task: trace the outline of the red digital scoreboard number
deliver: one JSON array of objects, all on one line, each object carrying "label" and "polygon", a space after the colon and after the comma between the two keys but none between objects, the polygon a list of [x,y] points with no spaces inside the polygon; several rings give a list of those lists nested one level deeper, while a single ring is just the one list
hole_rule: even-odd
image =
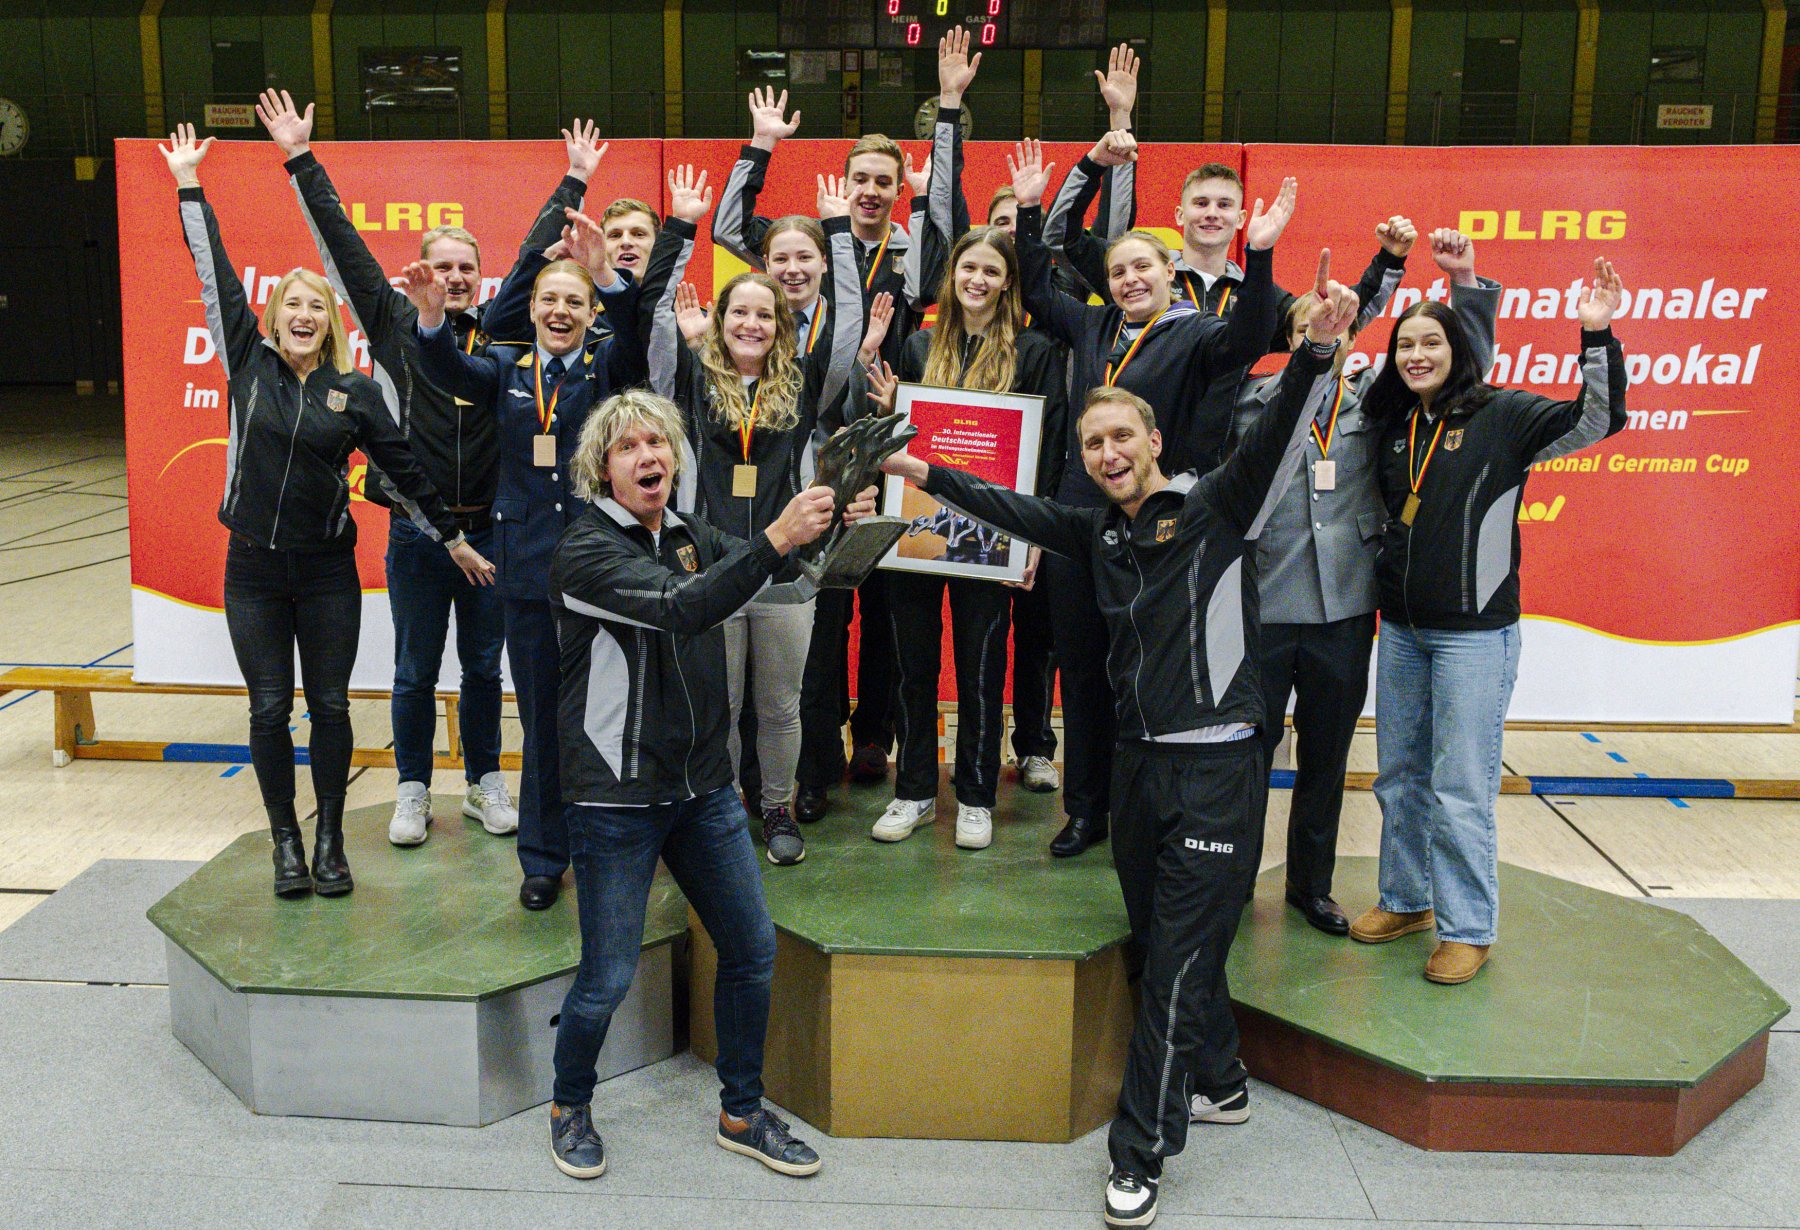
[{"label": "red digital scoreboard number", "polygon": [[876,46],[881,48],[932,47],[951,29],[965,28],[970,31],[973,47],[989,48],[1010,46],[1006,29],[1011,0],[878,0],[879,8],[876,23]]}]

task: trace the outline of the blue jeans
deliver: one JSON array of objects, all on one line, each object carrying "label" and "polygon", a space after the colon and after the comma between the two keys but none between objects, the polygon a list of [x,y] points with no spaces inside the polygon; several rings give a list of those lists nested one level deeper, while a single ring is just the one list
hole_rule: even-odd
[{"label": "blue jeans", "polygon": [[766,903],[759,864],[748,833],[748,818],[734,789],[728,785],[691,800],[642,808],[571,806],[568,811],[581,940],[580,965],[562,1008],[554,1055],[554,1100],[569,1106],[590,1102],[596,1082],[596,1064],[613,1014],[628,992],[640,957],[648,892],[659,855],[701,920],[719,955],[713,995],[722,1109],[735,1117],[746,1117],[761,1106],[763,1057],[775,955],[775,934]]},{"label": "blue jeans", "polygon": [[1378,642],[1377,729],[1379,771],[1374,787],[1383,816],[1380,864],[1380,908],[1399,914],[1435,909],[1438,939],[1477,945],[1493,944],[1497,932],[1498,896],[1495,808],[1501,782],[1503,725],[1518,669],[1521,633],[1517,624],[1496,630],[1450,631],[1416,628],[1383,619]]},{"label": "blue jeans", "polygon": [[[502,602],[495,587],[471,585],[440,542],[430,539],[402,514],[391,516],[386,563],[390,604],[395,630],[395,666],[391,716],[398,780],[431,784],[437,715],[435,696],[452,607],[456,615],[458,656],[461,664],[460,731],[467,780],[475,782],[499,768],[501,699]],[[492,527],[468,534],[469,544],[486,557],[491,557]]]}]

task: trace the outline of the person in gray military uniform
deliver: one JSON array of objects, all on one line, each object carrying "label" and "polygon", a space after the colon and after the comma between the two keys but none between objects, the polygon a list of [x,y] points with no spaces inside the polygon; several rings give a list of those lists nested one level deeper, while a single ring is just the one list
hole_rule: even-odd
[{"label": "person in gray military uniform", "polygon": [[[1377,605],[1374,559],[1386,516],[1377,483],[1373,425],[1362,412],[1360,401],[1377,373],[1373,366],[1344,377],[1345,347],[1337,358],[1340,376],[1331,407],[1321,412],[1308,437],[1295,477],[1261,535],[1255,555],[1263,621],[1260,667],[1266,713],[1260,735],[1271,764],[1284,734],[1283,714],[1293,695],[1297,762],[1288,823],[1286,897],[1316,929],[1335,936],[1348,934],[1348,919],[1331,894],[1346,764],[1357,722],[1366,698]],[[1441,228],[1429,236],[1433,258],[1448,280],[1451,306],[1465,324],[1483,372],[1492,361],[1500,285],[1474,274],[1474,244],[1461,232]],[[1239,439],[1280,392],[1274,376],[1246,380],[1235,409],[1233,435]],[[1404,272],[1394,267],[1359,313],[1350,336],[1385,309]],[[1408,251],[1416,235],[1410,220],[1395,216],[1377,228],[1384,240],[1403,237]],[[1306,296],[1291,304],[1286,322],[1294,346],[1305,329]]]}]

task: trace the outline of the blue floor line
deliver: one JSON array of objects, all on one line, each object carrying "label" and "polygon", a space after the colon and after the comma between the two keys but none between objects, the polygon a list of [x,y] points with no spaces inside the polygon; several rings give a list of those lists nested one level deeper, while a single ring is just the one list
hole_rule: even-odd
[{"label": "blue floor line", "polygon": [[[245,745],[214,743],[170,743],[164,747],[161,759],[165,762],[244,764],[251,763],[250,749]],[[301,765],[310,764],[309,748],[298,746],[295,750],[295,763]]]},{"label": "blue floor line", "polygon": [[1581,737],[1592,743],[1599,743],[1603,741],[1597,736],[1591,733],[1583,732]]},{"label": "blue floor line", "polygon": [[1619,753],[1610,751],[1605,754],[1611,759],[1618,763],[1629,763],[1626,757]]},{"label": "blue floor line", "polygon": [[[1632,778],[1527,776],[1531,795],[1610,797],[1668,798],[1685,807],[1680,798],[1735,798],[1735,787],[1731,781],[1722,779],[1656,778],[1640,773]],[[1275,789],[1292,789],[1295,777],[1294,770],[1273,770],[1270,774],[1270,788]]]}]

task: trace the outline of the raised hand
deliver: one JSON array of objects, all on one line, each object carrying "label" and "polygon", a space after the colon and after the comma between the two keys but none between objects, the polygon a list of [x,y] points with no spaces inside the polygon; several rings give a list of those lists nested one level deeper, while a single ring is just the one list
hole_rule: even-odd
[{"label": "raised hand", "polygon": [[314,105],[309,103],[303,114],[297,111],[289,92],[285,90],[264,89],[255,107],[256,113],[271,137],[287,158],[291,159],[308,151],[314,118]]},{"label": "raised hand", "polygon": [[869,401],[879,408],[884,415],[894,412],[899,381],[891,367],[885,361],[877,363],[872,362],[866,365],[866,372],[869,383]]},{"label": "raised hand", "polygon": [[916,169],[911,152],[904,152],[903,175],[910,192],[917,197],[923,197],[928,192],[932,165],[931,154],[927,154],[922,165]]},{"label": "raised hand", "polygon": [[433,270],[426,262],[419,260],[406,265],[401,271],[402,290],[418,311],[420,325],[428,329],[437,328],[444,320],[446,295]]},{"label": "raised hand", "polygon": [[617,279],[608,258],[604,232],[599,223],[583,213],[572,208],[564,208],[567,221],[562,234],[567,257],[584,266],[594,276],[597,286],[611,287]]},{"label": "raised hand", "polygon": [[209,136],[203,141],[197,142],[194,126],[190,124],[178,124],[170,135],[168,148],[159,144],[158,149],[162,153],[179,188],[199,187],[198,168],[216,138]]},{"label": "raised hand", "polygon": [[494,584],[496,570],[494,565],[486,559],[466,540],[449,549],[449,555],[461,570],[469,583],[478,586],[485,586]]},{"label": "raised hand", "polygon": [[1116,166],[1138,160],[1138,147],[1135,137],[1127,131],[1119,129],[1107,133],[1098,141],[1089,154],[1091,160],[1101,166]]},{"label": "raised hand", "polygon": [[1293,216],[1297,195],[1297,182],[1292,176],[1284,179],[1274,202],[1265,213],[1263,200],[1258,198],[1245,231],[1247,247],[1259,250],[1272,248]]},{"label": "raised hand", "polygon": [[1094,71],[1103,99],[1108,104],[1111,128],[1128,127],[1138,91],[1138,82],[1141,60],[1127,43],[1122,43],[1110,51],[1107,72]]},{"label": "raised hand", "polygon": [[589,180],[607,151],[609,144],[600,141],[598,127],[594,122],[576,119],[572,128],[561,129],[568,157],[568,175],[585,183]]},{"label": "raised hand", "polygon": [[706,185],[707,172],[703,170],[696,175],[695,168],[690,164],[684,164],[671,170],[668,175],[668,184],[671,196],[671,216],[697,225],[713,207],[713,190]]},{"label": "raised hand", "polygon": [[858,361],[865,366],[872,364],[880,352],[881,346],[890,327],[893,315],[893,296],[886,291],[876,294],[870,303],[868,328],[859,348]]},{"label": "raised hand", "polygon": [[1024,208],[1040,204],[1055,164],[1044,164],[1041,142],[1027,138],[1016,145],[1014,154],[1007,155],[1007,165],[1019,207]]},{"label": "raised hand", "polygon": [[1321,345],[1335,341],[1346,332],[1355,319],[1360,305],[1354,290],[1330,279],[1330,249],[1321,249],[1313,290],[1314,301],[1308,311],[1306,336],[1309,341]]},{"label": "raised hand", "polygon": [[1449,228],[1439,228],[1430,233],[1429,240],[1433,257],[1439,269],[1449,276],[1453,285],[1474,286],[1479,284],[1474,272],[1475,254],[1473,242],[1465,233]]},{"label": "raised hand", "polygon": [[1607,329],[1622,303],[1623,285],[1611,262],[1601,257],[1594,260],[1594,273],[1591,283],[1583,288],[1577,307],[1577,314],[1584,331],[1599,331]]},{"label": "raised hand", "polygon": [[968,54],[971,43],[971,31],[965,27],[958,26],[950,29],[938,43],[938,77],[940,86],[939,107],[959,107],[964,94],[978,72],[982,56],[978,51],[972,58]]},{"label": "raised hand", "polygon": [[784,120],[788,97],[787,90],[782,90],[778,98],[772,86],[753,89],[748,97],[753,127],[752,147],[772,151],[780,141],[793,135],[800,123],[801,113],[797,110],[788,118]]},{"label": "raised hand", "polygon": [[1393,256],[1404,259],[1409,253],[1417,239],[1417,232],[1411,220],[1402,216],[1396,215],[1377,225],[1376,232],[1383,249]]},{"label": "raised hand", "polygon": [[676,320],[680,330],[690,347],[694,346],[704,338],[711,325],[710,310],[702,305],[696,288],[690,282],[682,282],[677,286],[674,307]]},{"label": "raised hand", "polygon": [[819,175],[817,179],[818,186],[816,200],[817,211],[820,219],[851,216],[847,182],[843,177],[832,175]]}]

